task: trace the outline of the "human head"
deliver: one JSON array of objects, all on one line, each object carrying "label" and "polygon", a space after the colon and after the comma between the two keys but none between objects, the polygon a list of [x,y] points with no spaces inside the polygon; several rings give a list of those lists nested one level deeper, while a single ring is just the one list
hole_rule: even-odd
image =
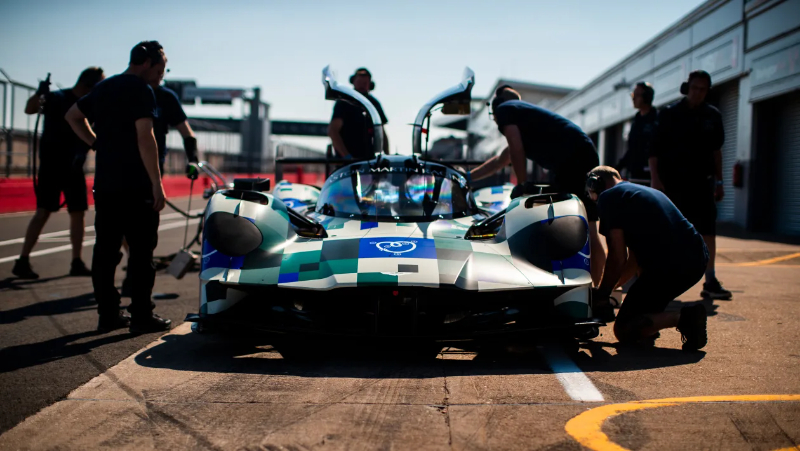
[{"label": "human head", "polygon": [[651,107],[655,93],[652,85],[646,82],[637,82],[631,94],[632,100],[634,108],[641,110],[641,109]]},{"label": "human head", "polygon": [[586,190],[592,200],[596,201],[601,193],[605,190],[614,186],[622,180],[622,178],[618,171],[612,167],[608,166],[598,166],[591,170],[587,175]]},{"label": "human head", "polygon": [[694,107],[701,104],[705,101],[706,97],[712,86],[711,76],[705,71],[701,70],[697,70],[690,73],[689,76],[688,81],[682,84],[680,89],[681,93],[685,95],[690,106]]},{"label": "human head", "polygon": [[362,67],[356,70],[356,71],[350,78],[351,83],[357,91],[363,94],[367,94],[369,91],[374,90],[375,86],[375,82],[372,82],[371,74],[368,69]]},{"label": "human head", "polygon": [[520,94],[516,91],[509,85],[502,85],[496,89],[494,98],[491,103],[491,110],[493,114],[499,105],[507,101],[514,100],[520,100],[521,98]]},{"label": "human head", "polygon": [[88,67],[81,73],[76,83],[76,85],[84,88],[90,91],[94,86],[105,78],[104,73],[102,68],[98,67]]},{"label": "human head", "polygon": [[158,84],[163,78],[166,69],[167,59],[165,54],[163,48],[158,41],[142,41],[132,48],[130,56],[129,69],[134,73],[142,78],[149,84]]}]

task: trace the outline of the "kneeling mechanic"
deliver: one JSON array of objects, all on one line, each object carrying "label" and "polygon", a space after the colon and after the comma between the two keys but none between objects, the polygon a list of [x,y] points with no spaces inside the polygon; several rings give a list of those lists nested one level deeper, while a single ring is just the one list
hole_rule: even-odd
[{"label": "kneeling mechanic", "polygon": [[611,167],[601,165],[589,172],[586,187],[589,197],[598,202],[600,233],[607,238],[608,252],[602,280],[593,301],[598,313],[611,313],[609,298],[613,289],[622,281],[626,267],[638,268],[639,277],[630,288],[617,316],[614,326],[614,334],[620,342],[636,342],[659,338],[658,330],[676,326],[682,335],[684,351],[693,351],[703,348],[707,344],[706,311],[702,304],[683,307],[680,311],[665,311],[668,304],[701,280],[708,262],[708,251],[702,237],[693,226],[663,193],[648,187],[622,181],[619,173]]}]

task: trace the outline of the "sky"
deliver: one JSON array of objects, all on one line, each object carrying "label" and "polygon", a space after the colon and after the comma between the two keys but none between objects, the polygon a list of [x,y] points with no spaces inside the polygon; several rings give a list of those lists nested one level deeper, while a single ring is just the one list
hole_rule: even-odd
[{"label": "sky", "polygon": [[[125,70],[132,45],[142,40],[158,40],[165,47],[171,79],[195,79],[199,87],[262,87],[262,99],[270,104],[271,120],[329,121],[333,103],[325,100],[321,80],[322,69],[329,63],[343,83],[361,65],[370,69],[377,88],[372,94],[380,101],[390,121],[387,127],[392,151],[411,152],[411,123],[422,105],[439,92],[458,83],[466,65],[477,73],[473,97],[486,97],[498,78],[503,78],[580,88],[704,2],[697,0],[568,0],[476,1],[470,0],[340,1],[330,2],[303,0],[154,1],[84,0],[79,2],[47,0],[0,0],[0,66],[14,79],[33,85],[50,71],[52,80],[68,88],[86,66],[98,65],[111,75]],[[324,138],[293,140],[322,150],[328,142]],[[450,133],[441,129],[433,137]]]}]

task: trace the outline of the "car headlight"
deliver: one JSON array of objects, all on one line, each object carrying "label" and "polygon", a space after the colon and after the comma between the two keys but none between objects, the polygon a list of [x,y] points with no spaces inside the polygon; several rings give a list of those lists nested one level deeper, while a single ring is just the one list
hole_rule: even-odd
[{"label": "car headlight", "polygon": [[262,244],[262,234],[255,224],[246,218],[226,212],[214,212],[206,219],[204,233],[204,237],[214,249],[225,255],[233,257],[243,256],[256,249]]}]

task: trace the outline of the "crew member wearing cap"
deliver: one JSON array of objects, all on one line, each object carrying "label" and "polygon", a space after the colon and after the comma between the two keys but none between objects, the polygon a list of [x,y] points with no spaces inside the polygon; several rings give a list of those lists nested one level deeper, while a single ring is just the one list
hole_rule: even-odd
[{"label": "crew member wearing cap", "polygon": [[[328,128],[328,135],[331,139],[334,149],[340,157],[356,159],[370,159],[374,157],[372,139],[374,134],[372,129],[373,125],[367,111],[362,107],[340,100],[335,103],[332,118]],[[389,123],[378,100],[368,93],[375,89],[375,84],[372,80],[371,73],[365,68],[360,68],[349,78],[355,89],[369,100],[377,110],[381,118],[382,124]],[[389,153],[388,135],[383,127],[383,148],[385,153]]]},{"label": "crew member wearing cap", "polygon": [[716,277],[715,271],[717,202],[724,198],[721,148],[724,142],[724,131],[720,112],[705,101],[711,86],[711,77],[706,71],[698,70],[691,73],[687,81],[681,85],[681,92],[685,97],[679,101],[662,109],[659,114],[656,134],[650,159],[652,186],[664,192],[694,226],[703,237],[708,248],[710,257],[701,296],[708,299],[731,299],[732,294],[722,286]]},{"label": "crew member wearing cap", "polygon": [[512,192],[512,199],[526,193],[527,168],[526,159],[530,159],[551,172],[554,176],[551,188],[553,192],[567,192],[577,195],[584,203],[588,219],[591,247],[591,270],[593,283],[599,283],[605,261],[605,253],[597,232],[597,206],[586,196],[585,187],[586,174],[600,162],[592,141],[578,126],[562,116],[522,100],[520,94],[507,85],[497,88],[491,104],[494,119],[500,131],[506,138],[508,146],[501,152],[467,174],[469,179],[478,180],[492,175],[511,163],[518,183]]},{"label": "crew member wearing cap", "polygon": [[624,274],[626,267],[638,268],[639,276],[630,288],[614,324],[614,334],[620,342],[651,342],[657,338],[659,330],[676,326],[683,336],[683,349],[687,351],[697,350],[707,345],[706,308],[699,303],[674,311],[665,312],[667,305],[697,283],[702,277],[708,261],[708,252],[701,236],[670,200],[663,193],[648,187],[622,181],[616,169],[601,165],[589,172],[586,184],[587,193],[598,205],[601,233],[606,237],[609,250],[603,278],[592,299],[595,315],[607,321],[613,320],[613,311],[608,300],[614,287],[625,282]]}]

